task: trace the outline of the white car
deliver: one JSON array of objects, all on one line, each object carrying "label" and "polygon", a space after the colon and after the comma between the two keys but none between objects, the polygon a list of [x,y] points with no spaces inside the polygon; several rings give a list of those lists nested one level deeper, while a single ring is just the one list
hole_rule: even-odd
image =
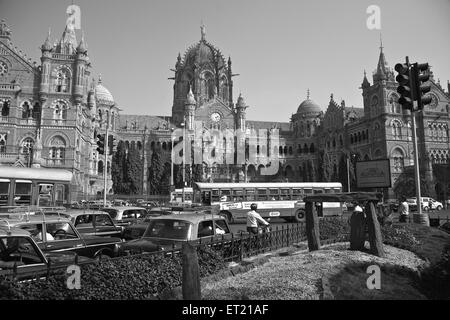
[{"label": "white car", "polygon": [[[422,207],[424,211],[432,210],[436,210],[438,211],[443,209],[443,204],[440,202],[429,197],[421,197]],[[406,200],[409,202],[413,202],[415,205],[416,203],[416,197],[412,198]]]}]

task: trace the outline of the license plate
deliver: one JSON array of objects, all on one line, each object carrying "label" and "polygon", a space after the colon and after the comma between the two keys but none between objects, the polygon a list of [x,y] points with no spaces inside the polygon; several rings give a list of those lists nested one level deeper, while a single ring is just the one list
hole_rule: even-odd
[{"label": "license plate", "polygon": [[270,211],[269,216],[273,217],[277,217],[280,216],[280,212],[271,212]]}]

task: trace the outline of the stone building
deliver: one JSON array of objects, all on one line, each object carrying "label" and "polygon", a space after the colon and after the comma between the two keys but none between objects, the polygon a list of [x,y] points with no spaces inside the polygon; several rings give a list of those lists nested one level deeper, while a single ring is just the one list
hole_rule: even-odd
[{"label": "stone building", "polygon": [[[242,94],[234,99],[232,62],[230,56],[226,60],[221,51],[207,40],[205,26],[201,27],[200,40],[188,48],[186,52],[177,56],[174,69],[173,100],[171,116],[131,115],[119,107],[100,77],[95,81],[92,76],[87,44],[83,34],[79,42],[71,23],[67,24],[60,39],[52,43],[50,31],[41,47],[41,64],[34,63],[21,51],[14,46],[10,29],[3,20],[0,24],[0,165],[62,168],[73,172],[76,179],[74,185],[78,197],[99,194],[103,191],[104,157],[97,153],[96,136],[106,131],[127,146],[134,144],[143,156],[143,191],[150,194],[148,176],[152,152],[161,153],[166,170],[171,170],[172,131],[184,127],[187,141],[193,141],[209,152],[208,143],[201,134],[206,130],[230,130],[241,135],[242,143],[225,138],[215,145],[214,153],[231,152],[237,154],[244,151],[246,163],[236,162],[237,156],[203,162],[202,176],[205,181],[340,181],[345,185],[345,160],[390,158],[393,184],[412,160],[410,113],[402,110],[399,104],[393,70],[388,66],[382,47],[371,85],[365,73],[362,85],[363,108],[347,107],[344,101],[336,102],[332,95],[326,110],[312,100],[309,91],[295,113],[285,122],[253,121],[247,118],[247,105]],[[434,191],[450,193],[448,180],[439,181],[433,178],[434,166],[448,163],[450,146],[449,133],[449,93],[431,78],[433,103],[420,114],[418,133],[421,156],[421,166],[427,173],[427,178]],[[262,176],[261,171],[271,166],[266,160],[274,156],[280,164],[276,174]],[[108,192],[113,192],[110,171],[110,156],[107,173]],[[261,131],[267,132],[268,140],[252,134]],[[276,143],[270,142],[277,131],[279,138]],[[387,195],[393,196],[392,191],[385,190]]]}]

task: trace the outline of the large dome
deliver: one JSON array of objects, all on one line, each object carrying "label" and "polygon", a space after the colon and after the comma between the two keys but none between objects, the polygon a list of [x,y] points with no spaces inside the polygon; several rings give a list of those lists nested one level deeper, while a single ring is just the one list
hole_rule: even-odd
[{"label": "large dome", "polygon": [[321,109],[319,105],[312,100],[310,99],[306,99],[308,100],[304,100],[300,105],[297,110],[297,113],[320,113],[321,111]]},{"label": "large dome", "polygon": [[96,97],[97,103],[105,105],[114,105],[115,103],[114,99],[112,95],[108,89],[101,84],[101,79],[100,79],[98,84],[96,85],[95,90]]},{"label": "large dome", "polygon": [[220,68],[224,63],[224,59],[219,50],[205,40],[201,40],[201,41],[188,48],[184,56],[184,65],[190,65],[197,64],[199,65],[212,62],[218,57],[218,64]]}]

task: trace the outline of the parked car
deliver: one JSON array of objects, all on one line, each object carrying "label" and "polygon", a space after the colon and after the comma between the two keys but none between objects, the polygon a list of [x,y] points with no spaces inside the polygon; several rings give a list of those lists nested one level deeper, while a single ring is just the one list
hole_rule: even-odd
[{"label": "parked car", "polygon": [[152,218],[157,217],[163,215],[168,215],[172,213],[169,208],[151,208],[148,212],[144,219],[138,219],[138,221],[129,225],[124,227],[123,236],[124,239],[127,240],[137,239],[143,236],[144,233]]},{"label": "parked car", "polygon": [[73,252],[49,252],[45,253],[41,250],[28,231],[12,227],[8,225],[4,225],[0,227],[0,275],[15,275],[20,280],[44,277],[49,266],[56,267],[62,267],[77,264],[82,264],[91,262],[94,260],[84,257],[79,257]]},{"label": "parked car", "polygon": [[93,258],[106,257],[113,257],[117,254],[118,246],[121,242],[121,238],[111,237],[85,236],[81,234],[65,214],[57,215],[50,215],[44,214],[40,215],[16,214],[0,221],[0,225],[14,227],[29,231],[41,250],[45,252],[73,251],[79,255]]},{"label": "parked car", "polygon": [[69,210],[64,213],[68,216],[74,225],[81,234],[87,236],[96,236],[117,237],[121,238],[123,234],[123,227],[116,225],[108,213],[103,211],[85,210]]},{"label": "parked car", "polygon": [[137,222],[139,218],[147,216],[147,210],[141,207],[125,206],[118,206],[120,207],[101,208],[101,211],[107,212],[115,222],[118,226],[126,226],[133,223]]},{"label": "parked car", "polygon": [[119,254],[123,254],[151,252],[162,250],[181,249],[183,242],[201,239],[210,241],[213,238],[231,236],[230,229],[225,217],[219,215],[215,215],[200,213],[183,213],[181,214],[173,214],[152,218],[149,223],[144,234],[141,238],[122,243],[119,247]]},{"label": "parked car", "polygon": [[[432,210],[436,210],[438,211],[443,209],[443,205],[441,202],[437,201],[432,198],[428,197],[421,197],[422,210],[427,211]],[[416,197],[412,197],[407,199],[411,211],[417,211],[417,201]]]}]

